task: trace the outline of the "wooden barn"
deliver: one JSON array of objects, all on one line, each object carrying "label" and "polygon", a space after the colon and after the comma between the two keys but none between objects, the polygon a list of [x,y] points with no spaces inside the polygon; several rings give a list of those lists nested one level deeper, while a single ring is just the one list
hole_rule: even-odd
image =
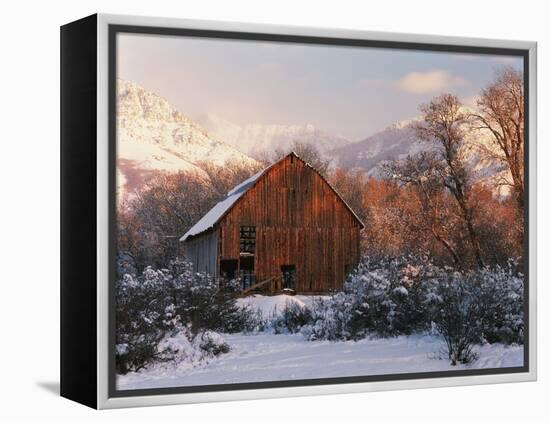
[{"label": "wooden barn", "polygon": [[248,179],[227,193],[226,197],[197,222],[180,240],[183,244],[186,258],[192,262],[195,270],[229,278],[241,276],[243,290],[259,289],[270,292],[289,290],[298,293],[324,293],[341,289],[346,274],[360,259],[360,234],[363,224],[353,211],[321,174],[294,153],[290,154]]}]

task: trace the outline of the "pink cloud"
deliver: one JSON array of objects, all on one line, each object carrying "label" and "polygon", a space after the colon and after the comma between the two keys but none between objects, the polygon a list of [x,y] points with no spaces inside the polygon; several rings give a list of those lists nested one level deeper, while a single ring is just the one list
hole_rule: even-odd
[{"label": "pink cloud", "polygon": [[443,70],[431,70],[433,71],[421,72],[412,72],[407,74],[397,81],[398,88],[403,91],[415,94],[420,94],[439,93],[457,86],[466,85],[467,81],[462,77],[453,75],[447,71]]}]

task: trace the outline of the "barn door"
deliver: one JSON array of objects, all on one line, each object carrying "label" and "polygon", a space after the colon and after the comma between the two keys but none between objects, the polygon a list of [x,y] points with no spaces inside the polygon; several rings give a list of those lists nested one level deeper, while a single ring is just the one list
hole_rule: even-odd
[{"label": "barn door", "polygon": [[295,288],[296,273],[296,269],[295,265],[283,265],[281,266],[282,278],[282,288],[285,289],[289,289],[294,290]]},{"label": "barn door", "polygon": [[254,270],[254,255],[250,256],[241,256],[240,259],[241,288],[244,290],[249,288],[256,283],[256,280]]},{"label": "barn door", "polygon": [[238,265],[238,260],[234,259],[226,259],[220,261],[220,272],[221,276],[228,280],[231,280],[235,278]]}]

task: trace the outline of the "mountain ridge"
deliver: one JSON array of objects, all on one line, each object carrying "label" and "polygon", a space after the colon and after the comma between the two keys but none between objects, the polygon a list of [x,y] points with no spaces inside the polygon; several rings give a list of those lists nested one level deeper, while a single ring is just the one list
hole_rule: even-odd
[{"label": "mountain ridge", "polygon": [[339,147],[350,144],[351,140],[339,135],[334,135],[320,129],[311,123],[286,125],[282,124],[268,124],[254,123],[239,125],[213,114],[202,115],[198,120],[207,130],[210,136],[216,139],[220,139],[252,157],[260,157],[265,151],[270,152],[277,149],[288,150],[294,141],[307,144],[314,144],[321,153],[325,153],[335,148],[335,144]]},{"label": "mountain ridge", "polygon": [[257,161],[229,145],[210,137],[207,130],[176,109],[166,100],[131,81],[119,79],[117,83],[117,189],[121,199],[145,184],[153,175],[159,172],[175,173],[181,171],[193,173],[208,180],[208,176],[201,166],[206,162],[218,166],[222,166],[229,162],[240,162],[244,164],[256,165]]},{"label": "mountain ridge", "polygon": [[[369,177],[380,178],[384,177],[381,165],[391,160],[400,160],[437,146],[419,140],[414,127],[416,123],[421,122],[420,116],[396,122],[360,141],[330,151],[336,166],[347,168],[364,170]],[[503,196],[509,195],[509,187],[503,186],[498,186],[497,181],[510,178],[508,170],[502,165],[502,161],[492,158],[485,157],[481,150],[491,150],[496,157],[500,154],[491,140],[492,135],[487,130],[483,131],[471,131],[466,133],[462,152],[469,168],[473,174],[474,180],[482,182],[491,187],[496,195]]]},{"label": "mountain ridge", "polygon": [[[119,79],[117,89],[117,185],[119,197],[123,198],[145,184],[151,177],[160,172],[172,173],[182,171],[192,173],[208,181],[208,175],[202,167],[207,163],[222,167],[229,162],[257,165],[262,153],[271,153],[277,149],[289,149],[294,141],[315,145],[324,157],[332,158],[334,166],[363,169],[370,177],[382,178],[381,164],[389,160],[402,159],[426,149],[427,144],[418,142],[413,125],[421,120],[419,116],[396,122],[360,141],[352,142],[345,138],[328,134],[309,124],[301,125],[265,125],[259,124],[239,125],[210,114],[205,124],[205,117],[198,123],[172,106],[168,101],[133,82]],[[482,180],[495,186],[495,181],[507,176],[506,171],[494,160],[482,159],[475,145],[493,148],[489,133],[476,133],[467,138],[469,164],[476,175],[476,180]],[[506,193],[499,189],[500,194]]]}]

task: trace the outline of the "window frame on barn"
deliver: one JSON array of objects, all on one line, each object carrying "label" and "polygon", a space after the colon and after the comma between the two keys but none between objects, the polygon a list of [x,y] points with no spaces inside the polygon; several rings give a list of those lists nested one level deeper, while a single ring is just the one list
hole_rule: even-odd
[{"label": "window frame on barn", "polygon": [[239,250],[241,255],[251,254],[254,255],[256,251],[256,226],[240,226]]}]

